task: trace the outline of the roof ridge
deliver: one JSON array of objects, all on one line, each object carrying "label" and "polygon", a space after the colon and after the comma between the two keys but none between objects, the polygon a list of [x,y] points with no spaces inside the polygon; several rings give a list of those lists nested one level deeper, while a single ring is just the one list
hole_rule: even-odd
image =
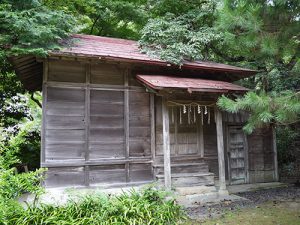
[{"label": "roof ridge", "polygon": [[[162,66],[170,66],[170,63],[157,57],[150,56],[142,52],[139,46],[137,41],[118,38],[107,37],[83,34],[73,34],[71,37],[78,40],[71,46],[67,45],[59,50],[50,52],[50,55],[57,56],[66,56],[95,57],[99,57],[103,59],[115,61],[120,61],[132,63],[139,63]],[[185,60],[180,68],[187,69],[208,70],[224,72],[230,72],[240,74],[240,78],[250,76],[258,72],[253,70],[210,61],[189,61]]]},{"label": "roof ridge", "polygon": [[117,38],[113,37],[109,37],[93,35],[81,34],[72,34],[71,36],[74,38],[79,38],[91,40],[101,40],[106,42],[115,43],[118,41],[122,44],[137,44],[137,41],[128,39]]}]

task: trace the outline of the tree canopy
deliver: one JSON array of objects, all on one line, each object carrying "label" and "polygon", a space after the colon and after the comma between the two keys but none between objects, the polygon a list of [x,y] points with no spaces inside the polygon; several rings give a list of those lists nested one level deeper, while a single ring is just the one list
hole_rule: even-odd
[{"label": "tree canopy", "polygon": [[185,60],[213,59],[214,55],[209,46],[215,45],[221,41],[221,34],[214,26],[214,22],[216,19],[216,13],[217,1],[205,1],[193,0],[188,2],[179,0],[171,1],[166,0],[164,1],[157,1],[153,6],[153,16],[141,31],[142,35],[140,41],[140,45],[144,52],[175,64],[181,64]]},{"label": "tree canopy", "polygon": [[1,2],[0,7],[0,29],[1,33],[0,44],[0,55],[3,56],[18,54],[25,54],[46,55],[46,50],[60,47],[59,46],[59,40],[67,37],[70,32],[76,32],[76,22],[73,17],[60,10],[52,10],[45,6],[42,1],[34,0],[26,0],[22,1],[12,0],[6,0]]}]

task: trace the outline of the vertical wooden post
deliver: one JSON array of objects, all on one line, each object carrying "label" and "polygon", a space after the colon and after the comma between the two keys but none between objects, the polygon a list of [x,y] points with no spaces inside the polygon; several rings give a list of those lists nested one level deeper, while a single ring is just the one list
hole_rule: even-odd
[{"label": "vertical wooden post", "polygon": [[152,160],[154,160],[155,156],[155,102],[154,95],[152,92],[150,95],[150,112],[151,128],[151,152]]},{"label": "vertical wooden post", "polygon": [[41,152],[40,157],[41,165],[39,166],[43,167],[43,163],[45,163],[46,153],[45,155],[46,141],[46,126],[47,128],[46,121],[46,114],[47,96],[47,84],[49,68],[49,63],[48,59],[45,59],[43,62],[43,74],[42,93],[42,120],[41,139]]},{"label": "vertical wooden post", "polygon": [[[155,158],[155,97],[153,93],[150,93],[150,111],[151,135],[151,147],[150,145],[151,151],[151,156],[152,162],[153,162],[154,162]],[[153,178],[153,180],[156,180],[156,176],[155,173],[154,168],[153,166],[151,167]],[[152,165],[154,164],[152,163]]]},{"label": "vertical wooden post", "polygon": [[[85,131],[86,135],[85,146],[85,162],[86,164],[88,160],[89,161],[90,154],[89,153],[89,149],[90,143],[89,145],[90,127],[90,81],[91,65],[89,61],[86,65],[85,63],[86,80],[85,91]],[[87,165],[84,166],[85,174],[85,186],[89,186],[90,185],[89,176],[90,172],[89,171],[89,166]]]},{"label": "vertical wooden post", "polygon": [[127,67],[124,74],[124,85],[126,88],[124,92],[124,123],[125,141],[125,155],[126,161],[125,165],[126,175],[126,182],[129,183],[130,181],[129,166],[130,166],[128,161],[129,157],[129,88],[128,90],[129,82],[128,77],[129,73],[129,69]]},{"label": "vertical wooden post", "polygon": [[202,121],[198,121],[198,138],[200,153],[200,155],[203,159],[204,155],[204,141],[203,130],[203,126],[201,122]]},{"label": "vertical wooden post", "polygon": [[171,188],[171,171],[170,152],[170,143],[169,124],[169,115],[167,103],[165,97],[162,97],[162,113],[163,133],[163,144],[164,164],[164,178],[165,188],[168,190],[172,189]]},{"label": "vertical wooden post", "polygon": [[274,126],[272,126],[272,131],[273,147],[274,163],[274,177],[275,181],[279,181],[278,168],[277,150],[276,137],[276,130]]},{"label": "vertical wooden post", "polygon": [[226,191],[226,187],[225,170],[224,148],[223,130],[222,125],[222,114],[216,106],[215,108],[215,118],[216,122],[217,140],[218,157],[219,175],[219,183],[220,187],[219,191],[223,192]]}]

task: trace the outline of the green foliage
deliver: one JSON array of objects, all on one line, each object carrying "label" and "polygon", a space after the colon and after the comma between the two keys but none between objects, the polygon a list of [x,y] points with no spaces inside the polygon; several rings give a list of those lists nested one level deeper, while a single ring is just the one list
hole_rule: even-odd
[{"label": "green foliage", "polygon": [[266,60],[277,63],[281,60],[288,63],[295,55],[299,56],[298,48],[300,43],[298,37],[300,30],[299,22],[300,2],[299,0],[275,0],[271,1],[231,0],[225,0],[219,12],[218,26],[221,31],[225,33],[225,42],[229,45],[231,56],[235,57],[240,56],[244,56],[249,59]]},{"label": "green foliage", "polygon": [[26,118],[30,118],[30,110],[28,106],[28,99],[26,95],[18,94],[8,97],[5,96],[3,99],[2,106],[0,110],[0,126],[5,128],[12,127],[16,125]]},{"label": "green foliage", "polygon": [[294,168],[294,164],[296,160],[294,145],[295,142],[300,135],[299,131],[298,130],[290,126],[286,126],[288,127],[279,127],[276,129],[277,143],[278,164],[280,169],[284,170],[288,170],[289,173],[293,173],[292,172]]},{"label": "green foliage", "polygon": [[28,224],[102,224],[100,225],[109,224],[176,224],[185,218],[184,214],[180,206],[175,203],[173,199],[169,200],[165,200],[167,195],[165,192],[156,190],[151,188],[148,188],[140,192],[134,191],[130,193],[124,193],[119,196],[93,195],[83,197],[78,201],[71,200],[65,205],[58,206],[42,204],[38,206],[30,206],[26,209],[19,209],[14,215],[10,214],[6,219],[6,224],[20,224],[24,225]]},{"label": "green foliage", "polygon": [[25,193],[29,193],[40,194],[43,192],[43,188],[39,185],[43,179],[43,175],[44,169],[40,169],[33,172],[24,173],[16,174],[15,168],[8,169],[0,168],[0,199],[4,200],[7,199],[15,199]]},{"label": "green foliage", "polygon": [[14,145],[12,148],[11,145],[9,150],[1,144],[0,149],[0,201],[7,201],[15,199],[20,196],[24,193],[30,192],[31,193],[38,194],[42,193],[43,189],[41,188],[40,184],[41,180],[42,182],[44,169],[40,169],[33,172],[23,173],[18,173],[15,167],[20,161],[17,156],[17,150]]},{"label": "green foliage", "polygon": [[14,216],[19,214],[23,209],[23,208],[16,200],[8,199],[4,199],[0,197],[0,223],[1,225],[5,225],[9,224],[7,220],[9,218],[13,218]]},{"label": "green foliage", "polygon": [[0,224],[8,224],[8,218],[12,218],[17,215],[24,210],[22,206],[17,202],[17,198],[19,198],[22,194],[27,193],[31,193],[38,196],[44,192],[44,189],[40,185],[44,177],[43,176],[45,169],[40,169],[33,172],[33,171],[26,173],[16,173],[15,168],[5,168],[9,165],[6,161],[4,166],[3,162],[4,162],[2,157],[0,154]]},{"label": "green foliage", "polygon": [[69,33],[74,31],[75,23],[73,17],[61,11],[53,11],[42,5],[41,1],[37,0],[29,0],[23,1],[7,0],[0,3],[0,29],[1,33],[0,44],[0,55],[5,56],[21,54],[32,54],[46,56],[47,50],[51,49],[58,48],[58,41],[67,37]]},{"label": "green foliage", "polygon": [[[26,122],[36,120],[36,123],[40,121],[31,111],[31,106],[28,100],[29,96],[23,95],[25,91],[22,87],[7,59],[9,57],[13,55],[24,54],[24,55],[31,54],[45,56],[50,49],[59,48],[59,41],[67,37],[70,32],[76,31],[75,26],[76,22],[73,17],[60,10],[53,11],[43,5],[42,0],[25,0],[21,1],[13,0],[0,1],[0,129],[1,135],[0,137],[1,145],[7,148],[15,148],[17,143],[11,144],[12,140],[7,142],[7,136],[14,136],[18,134],[19,138],[13,138],[18,144],[19,154],[23,154],[21,161],[27,164],[31,157],[32,169],[38,167],[39,160],[37,156],[39,145],[39,132],[30,130],[25,136],[25,130],[19,134],[18,133],[21,128]],[[27,151],[26,160],[24,153]],[[34,155],[29,154],[34,151]],[[7,145],[12,144],[12,146]]]},{"label": "green foliage", "polygon": [[[25,166],[30,170],[34,170],[39,168],[40,160],[40,135],[41,113],[41,109],[30,99],[28,95],[18,95],[18,98],[13,97],[5,102],[4,107],[0,111],[0,116],[3,111],[4,118],[2,117],[4,122],[0,124],[3,126],[0,138],[1,143],[0,146],[0,153],[4,160],[6,162],[10,165],[17,167],[18,171],[24,171]],[[18,159],[18,162],[10,162],[10,160],[14,161],[14,157]],[[23,102],[21,104],[19,98],[23,98]],[[17,113],[20,113],[19,117],[16,117]],[[36,95],[39,100],[41,96]]]},{"label": "green foliage", "polygon": [[[0,130],[2,126],[3,127],[7,127],[13,125],[22,118],[25,117],[25,113],[24,109],[27,107],[22,104],[24,102],[17,93],[24,93],[24,90],[21,85],[20,81],[17,80],[17,78],[14,73],[8,72],[5,71],[9,69],[6,66],[6,64],[2,64],[2,66],[0,62],[0,118]],[[9,103],[16,102],[20,99],[19,104],[25,107],[19,107],[8,108]],[[15,111],[16,108],[17,108],[21,109]]]},{"label": "green foliage", "polygon": [[219,31],[223,33],[223,44],[214,47],[218,56],[225,61],[247,66],[258,70],[259,74],[254,78],[246,80],[246,83],[250,84],[251,88],[268,91],[275,91],[294,90],[299,89],[300,85],[299,79],[300,47],[299,32],[300,34],[300,22],[299,18],[300,10],[300,0],[294,0],[253,1],[249,0],[225,0],[218,11],[218,19],[215,25]]},{"label": "green foliage", "polygon": [[249,112],[249,116],[248,123],[244,126],[244,130],[248,133],[252,133],[254,129],[272,124],[273,125],[287,125],[291,123],[295,123],[299,121],[300,109],[300,92],[295,93],[290,91],[286,91],[279,94],[275,92],[268,94],[264,92],[257,94],[254,92],[249,92],[244,96],[233,100],[223,95],[218,101],[217,103],[220,108],[228,112],[235,113],[241,110]]},{"label": "green foliage", "polygon": [[[30,121],[23,124],[19,130],[16,135],[7,134],[6,139],[0,146],[0,152],[5,162],[3,163],[8,163],[9,165],[13,165],[17,167],[19,171],[24,171],[24,165],[30,170],[34,170],[40,167],[40,126],[38,121]],[[16,157],[19,161],[14,161]]]},{"label": "green foliage", "polygon": [[[188,4],[182,1],[172,1],[167,0],[163,1],[158,1],[153,8],[153,14],[157,14],[160,15],[148,21],[148,22],[142,31],[142,36],[139,42],[143,52],[148,54],[178,65],[182,64],[184,60],[194,60],[212,58],[212,55],[209,47],[220,41],[221,35],[213,26],[214,15],[216,6],[215,1],[192,1]],[[172,8],[172,5],[177,7]]]},{"label": "green foliage", "polygon": [[133,0],[116,0],[112,1],[108,0],[92,0],[88,1],[82,0],[60,0],[56,1],[50,0],[43,0],[44,4],[54,10],[63,10],[77,18],[82,27],[81,32],[101,36],[107,36],[124,38],[129,39],[138,39],[140,35],[139,34],[140,29],[144,26],[147,21],[147,13],[144,8],[145,1]]}]

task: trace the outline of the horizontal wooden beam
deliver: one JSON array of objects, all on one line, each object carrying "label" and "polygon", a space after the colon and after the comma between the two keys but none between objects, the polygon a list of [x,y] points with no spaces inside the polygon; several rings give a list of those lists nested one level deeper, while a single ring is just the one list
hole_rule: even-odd
[{"label": "horizontal wooden beam", "polygon": [[75,161],[69,162],[61,160],[60,159],[61,162],[56,161],[50,162],[41,163],[41,167],[63,167],[82,166],[94,166],[111,165],[115,165],[129,163],[144,164],[148,164],[153,162],[151,158],[150,157],[148,158],[143,158],[137,159],[139,158],[120,159],[119,160],[113,159],[108,159],[88,161]]}]

